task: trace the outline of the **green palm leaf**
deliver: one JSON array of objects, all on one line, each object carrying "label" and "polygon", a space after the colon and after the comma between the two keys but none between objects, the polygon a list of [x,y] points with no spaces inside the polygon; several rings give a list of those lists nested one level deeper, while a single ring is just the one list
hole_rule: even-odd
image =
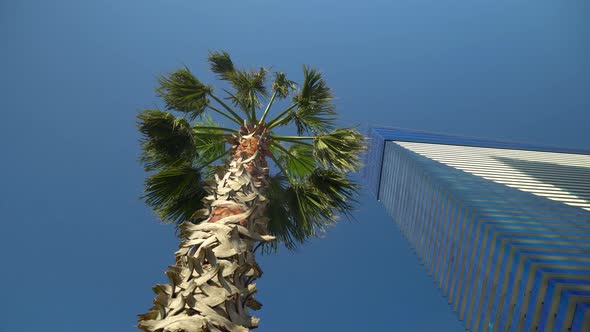
[{"label": "green palm leaf", "polygon": [[252,110],[260,105],[260,99],[263,98],[268,97],[268,92],[266,86],[266,75],[268,71],[261,67],[259,70],[252,70],[248,71],[240,70],[236,70],[231,74],[229,79],[235,91],[230,97],[234,105],[243,108],[250,115]]},{"label": "green palm leaf", "polygon": [[189,123],[184,118],[176,117],[169,113],[156,110],[146,110],[138,115],[138,127],[142,137],[141,141],[142,153],[140,160],[143,164],[146,171],[150,171],[176,163],[180,160],[182,162],[190,162],[196,155],[194,140]]},{"label": "green palm leaf", "polygon": [[360,160],[359,155],[366,147],[364,136],[353,129],[347,128],[342,129],[337,129],[331,132],[316,135],[313,141],[314,155],[321,164],[326,168],[331,168],[343,172],[357,170],[362,164]]},{"label": "green palm leaf", "polygon": [[223,128],[219,127],[213,122],[212,118],[208,117],[202,122],[195,123],[192,129],[192,133],[194,137],[196,150],[198,153],[198,158],[197,163],[203,163],[215,158],[225,153],[227,139],[232,136],[226,132]]},{"label": "green palm leaf", "polygon": [[281,242],[289,249],[295,249],[298,242],[304,241],[304,236],[300,234],[294,216],[290,213],[289,194],[287,190],[287,179],[285,175],[281,174],[277,174],[270,177],[268,182],[269,184],[265,192],[265,196],[270,200],[267,206],[267,214],[269,221],[267,226],[270,233],[277,237],[277,241],[267,244],[264,248],[265,251],[274,251],[277,247],[277,242]]},{"label": "green palm leaf", "polygon": [[293,144],[289,147],[285,147],[281,144],[277,142],[273,142],[271,146],[271,150],[275,156],[278,156],[277,160],[281,163],[285,170],[288,172],[287,176],[294,181],[299,178],[302,178],[311,174],[315,167],[315,161],[311,145]]},{"label": "green palm leaf", "polygon": [[169,166],[154,174],[148,177],[145,183],[145,193],[142,197],[148,205],[152,207],[158,216],[165,222],[171,223],[173,222],[180,223],[186,220],[191,220],[192,215],[198,210],[203,208],[203,199],[207,193],[204,189],[205,185],[202,180],[200,170],[187,165],[181,165],[177,166]]},{"label": "green palm leaf", "polygon": [[208,59],[212,72],[218,74],[219,78],[223,80],[229,81],[234,90],[233,93],[228,92],[229,98],[235,106],[239,107],[247,114],[252,122],[255,118],[255,108],[260,106],[260,99],[268,97],[268,93],[266,85],[266,75],[268,71],[264,68],[249,71],[238,69],[235,67],[228,53],[224,51],[218,52],[210,52]]},{"label": "green palm leaf", "polygon": [[[334,171],[317,168],[305,178],[295,183],[289,184],[285,175],[278,174],[270,178],[269,185],[265,195],[269,198],[268,215],[269,219],[268,228],[273,235],[289,249],[296,249],[301,244],[325,231],[326,227],[335,224],[340,213],[350,218],[355,196],[358,194],[358,185],[349,180],[342,174]],[[270,243],[264,250],[271,251],[277,248],[277,243]]]},{"label": "green palm leaf", "polygon": [[323,201],[330,210],[339,212],[351,217],[351,212],[356,201],[355,197],[358,193],[358,185],[353,182],[342,173],[333,170],[317,168],[307,179],[308,188],[321,191],[323,195]]},{"label": "green palm leaf", "polygon": [[208,94],[212,92],[211,87],[205,85],[198,80],[191,72],[187,66],[185,68],[176,70],[167,76],[160,76],[159,80],[160,86],[156,90],[157,94],[163,99],[166,105],[166,109],[179,111],[189,114],[190,118],[193,119],[202,114],[209,103]]},{"label": "green palm leaf", "polygon": [[231,136],[226,129],[219,127],[213,122],[212,118],[209,117],[204,119],[204,121],[195,124],[192,132],[195,139],[195,145],[198,156],[195,163],[198,167],[202,168],[203,174],[206,178],[212,178],[220,165],[213,163],[228,153],[227,141]]},{"label": "green palm leaf", "polygon": [[272,86],[272,90],[277,92],[277,96],[281,99],[288,97],[291,92],[297,88],[296,82],[287,79],[285,73],[281,72],[275,72],[275,79]]},{"label": "green palm leaf", "polygon": [[300,93],[294,96],[293,100],[298,106],[296,110],[290,113],[285,123],[293,122],[296,126],[298,134],[301,135],[306,132],[319,133],[331,129],[336,118],[331,90],[327,85],[320,72],[315,69],[310,69],[304,65],[303,69],[304,73],[304,81]]},{"label": "green palm leaf", "polygon": [[208,60],[210,64],[211,71],[218,74],[219,78],[225,80],[230,80],[232,75],[235,71],[234,65],[228,53],[224,51],[219,52],[210,52],[209,55]]},{"label": "green palm leaf", "polygon": [[[268,210],[267,214],[269,218],[268,231],[277,238],[278,242],[282,243],[289,249],[293,250],[325,228],[330,222],[329,211],[321,207],[321,194],[316,191],[307,191],[301,186],[287,186],[286,177],[282,175],[275,175],[270,179],[266,194],[269,199]],[[271,252],[277,248],[277,243],[269,243],[264,249]]]}]

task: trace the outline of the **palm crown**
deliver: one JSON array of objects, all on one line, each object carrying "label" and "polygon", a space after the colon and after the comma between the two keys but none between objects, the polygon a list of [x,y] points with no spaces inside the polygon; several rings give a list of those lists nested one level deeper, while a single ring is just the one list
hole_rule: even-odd
[{"label": "palm crown", "polygon": [[[203,199],[207,194],[205,188],[227,161],[239,135],[257,134],[267,142],[265,154],[274,162],[276,171],[268,177],[268,185],[264,189],[269,201],[266,212],[269,232],[291,249],[335,222],[338,214],[349,215],[359,186],[346,175],[361,166],[359,155],[365,147],[364,137],[353,128],[334,129],[336,114],[334,110],[333,96],[321,73],[314,69],[303,66],[303,83],[299,86],[280,72],[271,73],[268,69],[246,70],[235,68],[228,52],[210,52],[208,59],[212,71],[229,84],[231,90],[223,90],[228,95],[223,99],[216,94],[212,87],[201,83],[186,66],[160,78],[157,93],[164,101],[166,110],[144,110],[138,117],[138,126],[142,136],[142,162],[146,171],[151,172],[145,183],[145,200],[165,222],[199,222],[195,212],[204,207]],[[236,129],[218,126],[207,112],[213,112],[236,124]],[[291,124],[296,126],[296,136],[286,136],[275,134],[274,129]],[[271,107],[278,100],[290,101],[287,108],[271,117]],[[276,248],[277,242],[271,242],[266,249]],[[272,84],[267,83],[268,76],[272,76]],[[168,111],[177,112],[177,116]]]}]

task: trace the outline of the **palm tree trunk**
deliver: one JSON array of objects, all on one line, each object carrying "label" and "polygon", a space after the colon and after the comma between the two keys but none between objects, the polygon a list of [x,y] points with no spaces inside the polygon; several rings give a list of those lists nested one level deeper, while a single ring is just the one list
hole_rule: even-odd
[{"label": "palm tree trunk", "polygon": [[200,224],[184,223],[181,227],[181,235],[183,239],[176,254],[176,264],[171,266],[166,273],[170,280],[170,284],[157,285],[153,287],[156,294],[153,307],[145,314],[139,316],[139,329],[148,332],[203,332],[207,331],[234,332],[250,331],[258,326],[258,319],[248,314],[248,307],[257,310],[262,305],[253,298],[257,288],[252,282],[263,274],[255,260],[254,247],[257,243],[275,240],[266,230],[267,219],[264,217],[267,201],[260,191],[267,185],[268,169],[265,159],[267,145],[264,139],[253,135],[245,135],[240,137],[232,149],[232,160],[222,177],[216,175],[216,184],[210,189],[211,195],[206,198],[208,208],[197,212],[197,216],[204,219]]}]

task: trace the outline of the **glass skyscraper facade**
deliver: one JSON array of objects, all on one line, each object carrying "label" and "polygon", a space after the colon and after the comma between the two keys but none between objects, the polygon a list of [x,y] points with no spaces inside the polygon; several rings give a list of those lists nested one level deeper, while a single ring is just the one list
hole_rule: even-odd
[{"label": "glass skyscraper facade", "polygon": [[527,144],[468,138],[398,129],[372,128],[370,132],[370,145],[364,177],[369,190],[380,200],[403,234],[415,249],[417,254],[466,328],[473,331],[590,331],[590,151],[539,146]]}]

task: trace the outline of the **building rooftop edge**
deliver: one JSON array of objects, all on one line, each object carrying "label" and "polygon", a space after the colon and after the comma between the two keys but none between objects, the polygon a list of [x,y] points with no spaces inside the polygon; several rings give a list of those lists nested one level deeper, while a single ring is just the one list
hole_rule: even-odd
[{"label": "building rooftop edge", "polygon": [[568,148],[535,144],[531,143],[518,142],[479,138],[456,135],[401,128],[382,126],[369,126],[369,133],[373,132],[381,137],[385,141],[405,141],[423,143],[456,145],[482,147],[523,150],[549,152],[579,154],[590,155],[590,149]]},{"label": "building rooftop edge", "polygon": [[368,152],[365,157],[365,166],[363,172],[363,177],[368,191],[379,200],[382,164],[386,141],[401,141],[423,143],[481,147],[522,150],[548,152],[590,155],[590,149],[567,148],[534,144],[469,137],[410,129],[382,126],[381,125],[369,125],[368,134],[370,144]]}]

